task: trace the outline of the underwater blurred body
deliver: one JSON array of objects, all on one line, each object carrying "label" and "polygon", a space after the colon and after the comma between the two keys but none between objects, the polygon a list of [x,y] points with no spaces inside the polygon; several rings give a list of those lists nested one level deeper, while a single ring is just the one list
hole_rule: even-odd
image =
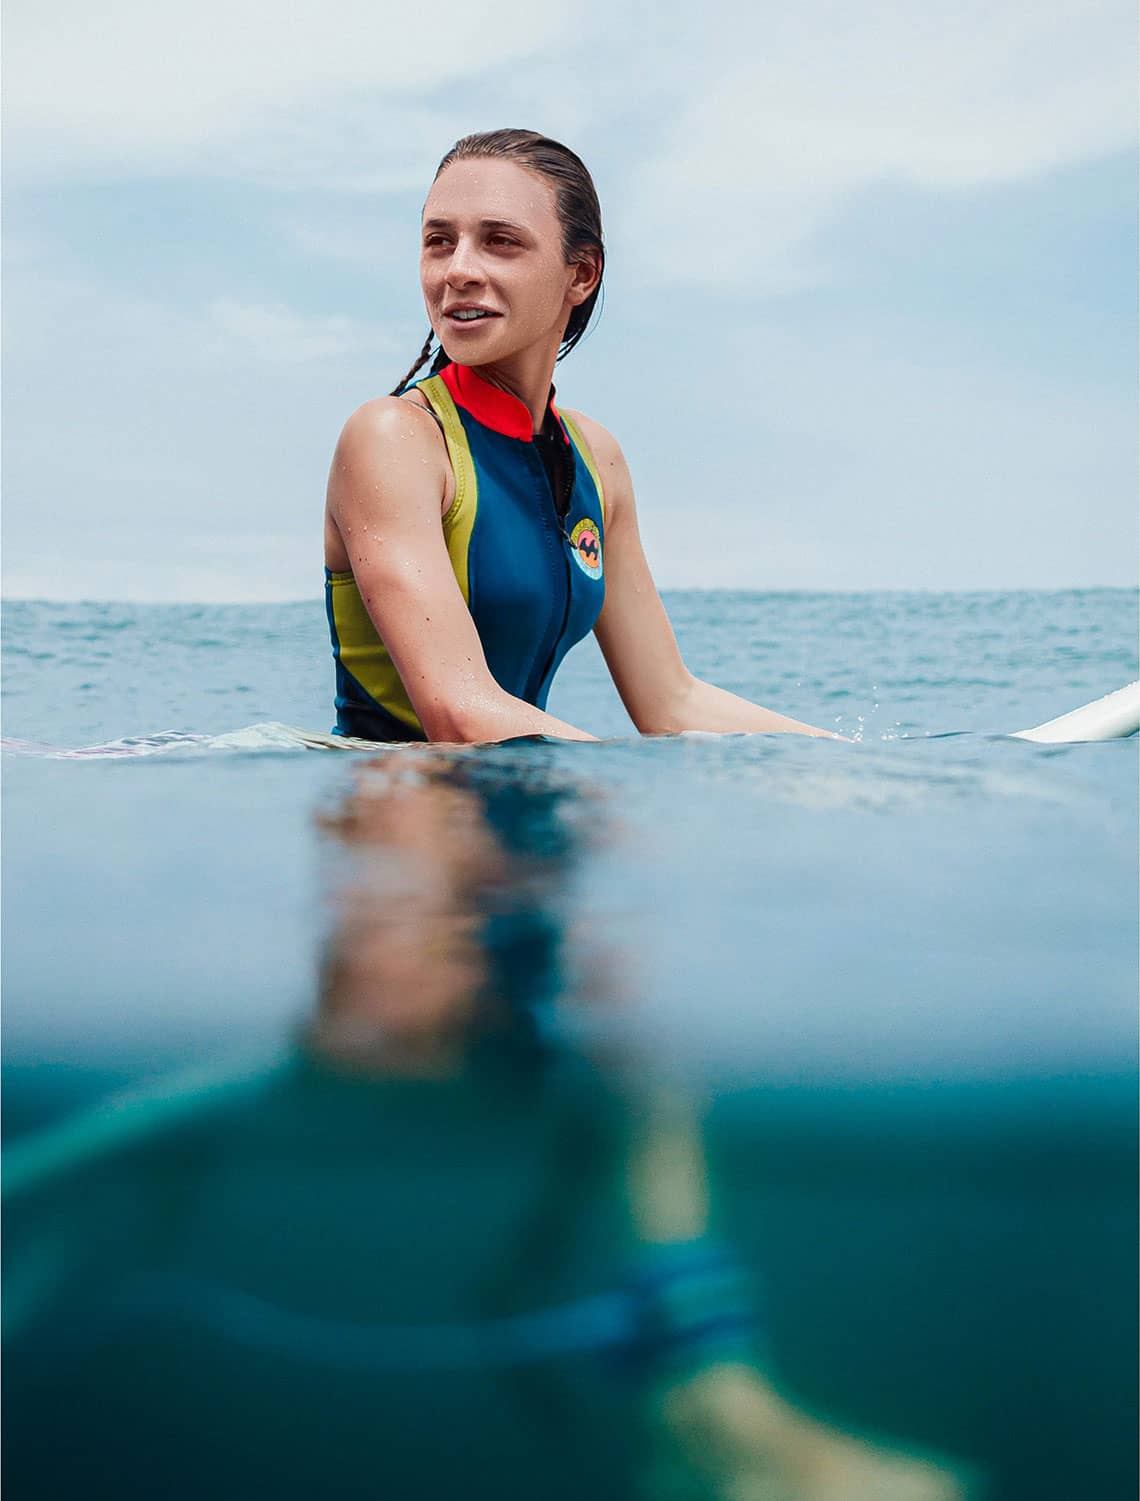
[{"label": "underwater blurred body", "polygon": [[[17,1171],[6,1222],[19,1318],[9,1345],[9,1396],[27,1442],[13,1461],[35,1476],[57,1406],[101,1394],[75,1447],[74,1473],[138,1456],[145,1474],[190,1437],[163,1385],[181,1360],[179,1400],[196,1419],[225,1412],[234,1477],[265,1472],[264,1426],[290,1435],[275,1451],[276,1488],[346,1453],[364,1490],[360,1403],[382,1412],[390,1494],[510,1493],[633,1495],[641,1422],[626,1385],[629,1270],[663,1239],[638,1227],[630,1164],[656,1079],[685,1096],[703,1147],[713,1226],[764,1294],[762,1358],[797,1402],[835,1422],[979,1465],[1000,1497],[1124,1496],[1135,1479],[1136,740],[1050,748],[1004,738],[1134,677],[1136,596],[1123,590],[1051,595],[815,596],[679,595],[667,601],[692,670],[735,690],[861,739],[855,746],[778,736],[637,740],[589,647],[572,654],[550,700],[553,713],[612,738],[595,747],[531,742],[477,749],[324,756],[225,735],[262,719],[328,729],[331,673],[319,607],[5,606],[5,734],[62,748],[174,730],[222,740],[143,744],[152,754],[72,760],[13,754],[5,766],[5,1124]],[[210,1344],[243,1326],[235,1289],[262,1310],[269,1292],[299,1316],[362,1323],[409,1359],[361,1384],[354,1366],[291,1383],[278,1344],[238,1362]],[[128,1104],[111,1117],[146,1125],[104,1139],[82,1112],[125,1084],[158,1092],[170,1071],[233,1057],[278,1058],[234,1067],[247,1089],[219,1111],[211,1084],[175,1131]],[[598,1348],[546,1351],[547,1372],[487,1353],[567,1307]],[[440,1374],[404,1326],[482,1328],[469,1369]],[[109,1305],[135,1308],[113,1339],[75,1334]],[[329,995],[354,998],[368,1020],[330,1023]],[[686,1360],[722,1361],[686,1324]],[[738,1338],[737,1312],[708,1322]]]}]

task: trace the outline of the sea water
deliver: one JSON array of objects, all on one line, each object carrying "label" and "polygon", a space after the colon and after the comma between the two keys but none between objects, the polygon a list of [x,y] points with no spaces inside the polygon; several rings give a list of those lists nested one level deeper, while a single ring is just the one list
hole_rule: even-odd
[{"label": "sea water", "polygon": [[[4,1117],[15,1181],[5,1236],[15,1263],[15,1411],[29,1442],[13,1461],[34,1474],[62,1397],[105,1404],[76,1438],[86,1471],[153,1476],[185,1436],[173,1414],[212,1412],[237,1494],[264,1461],[263,1429],[303,1425],[335,1383],[339,1494],[367,1490],[354,1402],[366,1403],[397,1495],[724,1494],[743,1460],[646,1483],[643,1406],[622,1407],[612,1382],[632,1265],[719,1248],[749,1293],[662,1336],[670,1379],[755,1367],[825,1436],[846,1434],[1027,1499],[1134,1495],[1137,956],[1137,740],[1047,747],[1009,737],[1136,677],[1137,598],[1130,590],[1003,594],[671,594],[665,602],[692,672],[854,742],[772,736],[639,738],[591,641],[567,658],[548,707],[603,742],[323,752],[301,749],[280,727],[331,728],[332,667],[321,600],[261,607],[10,602],[4,606]],[[34,1355],[120,1297],[130,1335],[92,1335],[81,1358]],[[281,1458],[280,1494],[320,1451],[316,1439]],[[717,1298],[686,1271],[672,1303]],[[161,1393],[191,1348],[202,1367]],[[159,1443],[137,1448],[140,1401]],[[283,1359],[316,1386],[280,1385]],[[802,1476],[772,1495],[816,1496]],[[834,1495],[887,1494],[876,1479]]]}]

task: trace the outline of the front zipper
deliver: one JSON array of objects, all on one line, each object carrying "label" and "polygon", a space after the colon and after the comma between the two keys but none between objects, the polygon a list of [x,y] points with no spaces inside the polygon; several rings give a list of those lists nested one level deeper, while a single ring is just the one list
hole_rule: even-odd
[{"label": "front zipper", "polygon": [[[543,481],[543,488],[549,498],[560,540],[559,547],[565,568],[565,601],[562,621],[543,670],[533,689],[533,698],[537,698],[553,666],[567,626],[570,611],[572,590],[572,575],[569,555],[561,546],[562,541],[571,546],[571,540],[565,528],[564,520],[559,514],[555,496],[542,460],[535,453],[534,457],[540,468]],[[573,479],[571,479],[570,494],[568,495],[567,516],[570,512],[569,501],[572,495]]]}]

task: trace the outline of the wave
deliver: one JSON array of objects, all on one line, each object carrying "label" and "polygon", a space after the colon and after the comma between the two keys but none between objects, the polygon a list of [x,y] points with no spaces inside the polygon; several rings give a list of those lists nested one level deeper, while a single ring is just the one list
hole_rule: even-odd
[{"label": "wave", "polygon": [[263,722],[216,735],[183,731],[165,731],[146,736],[127,736],[83,747],[68,748],[8,737],[0,738],[0,748],[11,753],[50,759],[105,759],[148,756],[181,751],[234,751],[377,750],[379,742],[324,734],[274,722]]},{"label": "wave", "polygon": [[[318,750],[375,752],[389,743],[312,731],[276,722],[263,722],[216,735],[182,731],[166,731],[147,736],[127,736],[85,747],[65,748],[8,737],[0,738],[0,747],[9,752],[51,759],[103,759],[147,756],[175,751],[297,751]],[[1140,731],[1140,680],[1033,728],[1007,732],[1008,737],[1046,744],[1083,743],[1130,737]],[[952,731],[916,737],[885,731],[882,740],[946,738],[961,733]],[[724,738],[706,731],[683,732],[687,738]],[[866,743],[861,732],[854,739]],[[533,735],[527,739],[547,739]],[[406,750],[407,742],[397,743]]]}]

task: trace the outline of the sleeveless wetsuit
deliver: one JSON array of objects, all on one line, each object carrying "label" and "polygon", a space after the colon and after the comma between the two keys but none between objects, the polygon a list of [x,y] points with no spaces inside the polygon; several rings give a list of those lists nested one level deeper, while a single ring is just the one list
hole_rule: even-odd
[{"label": "sleeveless wetsuit", "polygon": [[[601,481],[577,425],[554,408],[552,387],[543,429],[536,439],[529,410],[519,399],[483,380],[473,369],[450,363],[438,375],[416,382],[443,430],[455,479],[455,497],[441,524],[455,576],[473,618],[493,677],[503,690],[544,710],[553,675],[569,649],[593,628],[603,602],[604,513]],[[326,603],[336,670],[336,734],[386,741],[427,738],[389,654],[373,625],[351,572],[326,571]]]}]

